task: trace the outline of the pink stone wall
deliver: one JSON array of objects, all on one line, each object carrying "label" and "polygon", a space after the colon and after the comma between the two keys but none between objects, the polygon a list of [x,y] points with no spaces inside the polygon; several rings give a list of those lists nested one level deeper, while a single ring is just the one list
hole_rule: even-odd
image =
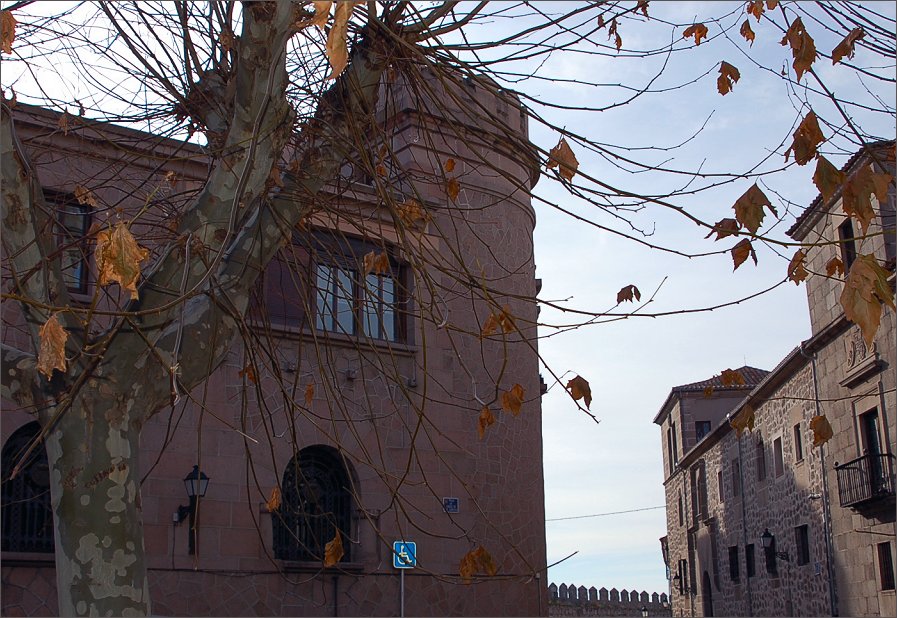
[{"label": "pink stone wall", "polygon": [[[413,313],[410,342],[359,347],[339,336],[315,340],[311,332],[277,331],[269,341],[276,355],[257,359],[260,368],[255,384],[240,375],[252,351],[236,345],[206,384],[151,419],[143,428],[140,466],[146,475],[141,495],[154,612],[161,615],[387,615],[398,613],[399,573],[392,568],[391,543],[399,538],[418,542],[419,567],[406,575],[406,612],[410,615],[546,615],[544,511],[539,376],[534,343],[536,310],[532,235],[534,216],[524,189],[530,170],[510,158],[498,162],[513,178],[488,173],[481,142],[430,145],[457,158],[462,191],[458,204],[450,203],[432,165],[441,160],[410,139],[401,156],[418,171],[417,188],[434,218],[419,237],[433,261],[433,303],[423,294]],[[263,506],[294,453],[309,445],[332,445],[345,455],[354,490],[349,559],[330,569],[274,560],[271,516]],[[71,130],[58,156],[48,157],[42,137],[30,141],[44,181],[65,189],[102,169],[106,154]],[[52,569],[35,570],[28,561],[3,567],[3,613],[52,614],[56,606],[35,601],[29,591],[38,580],[50,587]],[[175,527],[171,517],[186,500],[182,479],[196,463],[212,479],[199,510],[198,556],[187,555],[187,523]],[[457,574],[461,557],[481,544],[497,562],[499,577],[462,584]],[[519,329],[515,332],[481,340],[482,322],[494,306],[508,305]],[[496,396],[518,383],[526,390],[520,416],[502,413]],[[480,441],[476,423],[483,402],[490,402],[498,420]],[[406,124],[397,141],[433,122],[406,109],[399,120]],[[4,412],[3,440],[32,417],[22,412]],[[285,403],[285,396],[301,401],[307,383],[315,382],[315,396],[305,411]],[[443,511],[442,497],[460,498],[460,513],[452,515]],[[369,224],[385,235],[390,234],[387,218],[374,217]],[[355,193],[359,210],[373,211],[363,188]],[[492,302],[467,283],[472,275],[484,283]],[[130,164],[124,172],[137,184],[142,170]],[[69,153],[85,149],[76,160]]]}]

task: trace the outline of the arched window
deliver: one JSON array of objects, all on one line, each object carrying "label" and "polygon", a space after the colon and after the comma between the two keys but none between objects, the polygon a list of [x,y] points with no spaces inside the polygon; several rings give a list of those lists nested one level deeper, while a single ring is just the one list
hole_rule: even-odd
[{"label": "arched window", "polygon": [[350,558],[351,498],[349,478],[341,457],[334,449],[323,446],[312,446],[301,450],[287,465],[283,475],[281,505],[273,514],[273,542],[275,558],[284,560],[322,562],[326,544],[334,538],[338,529],[342,537],[345,561]]},{"label": "arched window", "polygon": [[2,482],[2,538],[2,551],[53,553],[54,549],[53,517],[51,507],[49,466],[45,450],[41,444],[31,452],[27,461],[15,478],[9,479],[10,475],[40,431],[40,426],[36,421],[22,427],[12,434],[2,449],[2,471],[0,475]]}]

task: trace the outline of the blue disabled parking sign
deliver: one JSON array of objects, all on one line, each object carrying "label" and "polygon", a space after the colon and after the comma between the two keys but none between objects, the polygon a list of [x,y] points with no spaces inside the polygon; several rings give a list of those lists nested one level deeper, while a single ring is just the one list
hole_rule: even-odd
[{"label": "blue disabled parking sign", "polygon": [[416,567],[416,543],[405,541],[395,541],[393,545],[393,567],[397,569],[410,569]]}]

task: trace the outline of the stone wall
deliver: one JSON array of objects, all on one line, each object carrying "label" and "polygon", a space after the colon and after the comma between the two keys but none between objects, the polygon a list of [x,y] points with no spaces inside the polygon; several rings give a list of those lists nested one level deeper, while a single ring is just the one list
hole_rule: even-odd
[{"label": "stone wall", "polygon": [[589,587],[562,584],[559,586],[553,583],[548,588],[549,616],[642,616],[642,609],[647,610],[649,616],[671,616],[667,593],[652,593],[612,589]]}]

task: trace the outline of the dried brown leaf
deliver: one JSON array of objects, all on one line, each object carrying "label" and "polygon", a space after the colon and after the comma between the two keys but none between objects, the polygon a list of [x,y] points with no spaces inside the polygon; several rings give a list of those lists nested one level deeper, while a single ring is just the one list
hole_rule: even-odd
[{"label": "dried brown leaf", "polygon": [[806,255],[804,251],[799,249],[795,254],[789,264],[787,271],[788,279],[793,281],[797,285],[808,277],[808,273],[804,266]]},{"label": "dried brown leaf", "polygon": [[510,390],[502,393],[502,409],[511,412],[514,416],[518,416],[520,413],[525,394],[523,387],[519,384],[515,384]]},{"label": "dried brown leaf", "polygon": [[753,0],[748,3],[746,9],[747,13],[754,16],[758,23],[764,11],[764,6],[762,0]]},{"label": "dried brown leaf", "polygon": [[452,158],[448,158],[444,164],[444,168],[445,172],[450,173],[454,171],[456,165],[456,161]]},{"label": "dried brown leaf", "polygon": [[562,137],[557,144],[549,153],[549,159],[547,163],[547,168],[552,169],[558,166],[558,172],[562,178],[571,182],[578,168],[579,163],[576,157],[565,138]]},{"label": "dried brown leaf", "polygon": [[304,397],[305,405],[310,406],[313,401],[315,390],[314,383],[308,383],[305,388]]},{"label": "dried brown leaf", "polygon": [[413,226],[419,221],[425,221],[428,217],[426,211],[416,199],[411,198],[396,207],[401,222],[407,227]]},{"label": "dried brown leaf", "polygon": [[755,34],[751,28],[749,24],[749,20],[746,19],[742,25],[740,29],[740,34],[752,45],[755,39]]},{"label": "dried brown leaf", "polygon": [[825,201],[828,201],[844,183],[846,176],[843,172],[838,169],[822,155],[817,155],[817,165],[813,177],[813,181]]},{"label": "dried brown leaf", "polygon": [[817,55],[814,41],[805,28],[800,17],[796,17],[791,24],[785,35],[781,41],[781,45],[787,45],[791,47],[793,58],[793,67],[796,73],[798,83],[804,72],[809,71]]},{"label": "dried brown leaf", "polygon": [[742,374],[737,370],[727,369],[722,371],[720,376],[723,386],[729,387],[734,386],[744,386],[746,382]]},{"label": "dried brown leaf", "polygon": [[57,369],[65,374],[66,368],[65,346],[68,334],[58,321],[57,314],[53,313],[39,329],[39,348],[37,366],[37,370],[48,378],[52,378],[53,369]]},{"label": "dried brown leaf", "polygon": [[841,259],[837,257],[834,257],[826,263],[826,270],[827,276],[831,277],[838,274],[843,276],[845,272],[845,268],[843,263]]},{"label": "dried brown leaf", "polygon": [[138,299],[138,294],[136,286],[140,273],[140,263],[149,257],[149,251],[139,246],[125,223],[120,222],[111,229],[98,231],[96,235],[95,257],[98,270],[98,285],[103,286],[116,282],[124,289],[130,291],[132,299]]},{"label": "dried brown leaf", "polygon": [[266,502],[266,508],[269,513],[276,511],[280,507],[282,499],[281,491],[279,487],[274,487],[271,492],[271,496]]},{"label": "dried brown leaf", "polygon": [[738,198],[733,206],[736,216],[737,222],[753,234],[756,234],[765,216],[764,207],[769,209],[773,215],[777,216],[777,212],[766,195],[755,182],[743,195]]},{"label": "dried brown leaf", "polygon": [[836,64],[842,60],[845,56],[849,59],[853,58],[855,50],[854,47],[856,42],[865,36],[865,31],[860,27],[856,27],[834,48],[831,54],[832,58],[832,65]]},{"label": "dried brown leaf", "polygon": [[702,23],[697,23],[688,27],[683,33],[683,38],[688,38],[693,37],[696,45],[700,45],[702,39],[707,37],[708,33],[708,28]]},{"label": "dried brown leaf", "polygon": [[98,208],[99,204],[95,194],[89,189],[79,184],[75,186],[73,193],[76,199],[79,204],[89,206],[93,208]]},{"label": "dried brown leaf", "polygon": [[254,368],[251,363],[250,363],[238,372],[239,377],[242,378],[244,377],[248,380],[254,384],[258,384],[256,373]]},{"label": "dried brown leaf", "polygon": [[363,271],[365,275],[373,273],[376,274],[385,274],[389,272],[390,268],[389,257],[385,252],[379,252],[371,251],[363,257]]},{"label": "dried brown leaf", "polygon": [[859,326],[867,345],[872,345],[881,321],[882,304],[895,309],[894,294],[888,283],[889,272],[879,265],[873,254],[858,255],[850,268],[840,300],[846,318]]},{"label": "dried brown leaf", "polygon": [[344,555],[344,551],[340,531],[336,529],[334,538],[325,545],[324,558],[324,567],[332,567],[339,563]]},{"label": "dried brown leaf", "polygon": [[720,72],[717,83],[719,93],[723,96],[732,91],[733,84],[740,80],[740,73],[736,67],[722,60],[719,72]]},{"label": "dried brown leaf", "polygon": [[484,406],[478,418],[478,432],[480,441],[484,438],[486,430],[495,423],[496,420],[494,415],[491,411],[488,406]]},{"label": "dried brown leaf", "polygon": [[755,421],[755,411],[749,404],[745,404],[741,410],[731,417],[729,422],[731,427],[736,430],[736,434],[739,438],[744,430],[752,431]]},{"label": "dried brown leaf", "polygon": [[811,110],[801,122],[793,134],[793,140],[792,144],[786,152],[785,157],[787,161],[791,152],[794,152],[795,162],[799,165],[804,165],[817,156],[818,152],[817,148],[825,139],[818,124],[817,116]]},{"label": "dried brown leaf", "polygon": [[639,289],[634,285],[631,284],[623,287],[617,294],[617,304],[626,301],[633,302],[633,298],[636,301],[640,301],[641,295]]},{"label": "dried brown leaf", "polygon": [[446,193],[453,202],[457,201],[457,199],[460,193],[460,186],[459,181],[454,177],[450,177],[446,182]]},{"label": "dried brown leaf", "polygon": [[589,383],[583,378],[577,375],[566,383],[566,388],[575,402],[580,399],[583,399],[587,409],[590,409],[590,404],[592,400],[591,392]]},{"label": "dried brown leaf", "polygon": [[833,430],[827,418],[823,415],[819,415],[812,418],[809,424],[810,428],[813,432],[813,447],[820,447],[833,437]]},{"label": "dried brown leaf", "polygon": [[705,238],[709,238],[715,232],[718,236],[713,240],[717,241],[728,236],[737,234],[740,230],[740,226],[736,220],[731,218],[724,218],[717,222]]},{"label": "dried brown leaf", "polygon": [[0,13],[0,51],[7,54],[12,54],[12,45],[15,39],[15,32],[17,22],[11,11],[3,9]]}]

